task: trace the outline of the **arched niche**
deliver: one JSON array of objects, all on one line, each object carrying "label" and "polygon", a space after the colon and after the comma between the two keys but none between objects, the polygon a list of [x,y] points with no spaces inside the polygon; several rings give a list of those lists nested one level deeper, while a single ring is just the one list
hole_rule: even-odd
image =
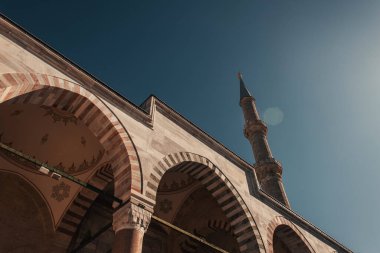
[{"label": "arched niche", "polygon": [[[219,168],[206,158],[196,154],[185,152],[179,152],[165,157],[154,167],[148,181],[145,195],[156,202],[155,212],[157,216],[210,241],[221,247],[225,247],[236,252],[265,252],[261,237],[254,220],[241,196],[229,180]],[[201,244],[182,236],[169,236],[168,246],[172,245],[175,240],[179,241],[179,245],[174,245],[178,252],[207,252]],[[225,245],[221,244],[231,241]]]},{"label": "arched niche", "polygon": [[46,202],[38,191],[33,185],[20,175],[0,170],[0,252],[14,253],[29,252],[63,252],[53,247],[52,240],[54,236],[54,228],[51,213]]},{"label": "arched niche", "polygon": [[316,253],[312,247],[306,238],[294,224],[288,220],[281,216],[276,216],[278,217],[273,218],[268,226],[267,231],[267,240],[269,253]]}]

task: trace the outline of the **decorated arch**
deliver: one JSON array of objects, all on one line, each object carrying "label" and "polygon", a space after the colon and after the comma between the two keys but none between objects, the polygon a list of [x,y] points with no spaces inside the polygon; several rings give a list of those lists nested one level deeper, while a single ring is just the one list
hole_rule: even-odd
[{"label": "decorated arch", "polygon": [[150,198],[151,200],[155,201],[161,179],[168,170],[178,172],[184,173],[199,181],[202,185],[212,196],[216,201],[226,216],[231,226],[231,229],[237,241],[240,252],[265,252],[264,245],[255,221],[252,216],[246,204],[238,192],[223,172],[208,159],[200,155],[187,152],[181,152],[170,154],[165,157],[153,168],[153,172],[150,174],[145,193],[146,197]]},{"label": "decorated arch", "polygon": [[[141,169],[139,164],[136,150],[126,130],[113,113],[100,99],[85,88],[80,85],[64,79],[44,74],[30,73],[7,73],[0,75],[0,104],[5,105],[19,105],[21,104],[37,106],[43,108],[50,108],[71,114],[73,119],[67,118],[64,120],[77,120],[93,134],[103,148],[109,163],[97,167],[91,179],[91,183],[101,189],[105,187],[110,180],[114,179],[115,196],[123,200],[127,200],[130,196],[131,192],[142,192],[141,179]],[[74,234],[77,226],[80,222],[86,211],[93,201],[98,196],[95,193],[83,188],[71,203],[57,227],[58,231],[63,233],[70,237]],[[85,165],[81,164],[81,168],[85,168],[90,162],[85,162]],[[76,174],[73,170],[71,174]],[[67,172],[70,172],[70,167]]]},{"label": "decorated arch", "polygon": [[293,253],[316,253],[308,241],[305,237],[293,223],[281,216],[275,216],[269,224],[267,228],[267,237],[268,253],[276,253],[274,242],[278,236],[282,240],[285,247]]}]

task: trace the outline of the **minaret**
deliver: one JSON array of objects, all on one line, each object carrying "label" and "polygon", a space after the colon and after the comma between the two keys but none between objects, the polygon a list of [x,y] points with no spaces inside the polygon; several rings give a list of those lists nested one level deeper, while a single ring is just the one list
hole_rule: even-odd
[{"label": "minaret", "polygon": [[270,195],[285,205],[290,208],[290,205],[286,195],[282,181],[282,167],[280,163],[273,158],[267,139],[267,133],[268,129],[264,122],[261,121],[256,107],[255,100],[245,86],[241,73],[239,73],[238,76],[240,83],[240,105],[243,111],[245,121],[244,128],[244,134],[251,144],[256,163],[254,166],[258,180],[262,190]]}]

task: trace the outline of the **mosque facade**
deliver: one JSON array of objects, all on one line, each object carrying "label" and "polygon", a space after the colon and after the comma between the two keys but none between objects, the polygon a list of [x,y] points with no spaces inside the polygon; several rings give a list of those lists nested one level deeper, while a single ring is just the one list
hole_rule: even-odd
[{"label": "mosque facade", "polygon": [[240,104],[244,118],[244,134],[251,145],[256,164],[249,164],[156,97],[151,95],[141,106],[133,104],[82,69],[6,18],[1,15],[0,23],[0,252],[34,252],[195,253],[207,252],[254,253],[342,253],[353,252],[292,210],[282,180],[283,167],[273,156],[267,140],[267,129],[256,108],[256,101],[247,88],[240,74]]}]

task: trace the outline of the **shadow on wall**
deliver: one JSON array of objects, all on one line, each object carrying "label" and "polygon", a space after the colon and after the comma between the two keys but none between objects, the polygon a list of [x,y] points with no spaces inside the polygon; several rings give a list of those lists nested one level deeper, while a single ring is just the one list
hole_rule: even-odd
[{"label": "shadow on wall", "polygon": [[0,247],[0,252],[14,253],[29,252],[55,252],[50,244],[51,240],[54,236],[53,224],[50,212],[44,200],[31,184],[18,175],[11,173],[0,171]]}]

